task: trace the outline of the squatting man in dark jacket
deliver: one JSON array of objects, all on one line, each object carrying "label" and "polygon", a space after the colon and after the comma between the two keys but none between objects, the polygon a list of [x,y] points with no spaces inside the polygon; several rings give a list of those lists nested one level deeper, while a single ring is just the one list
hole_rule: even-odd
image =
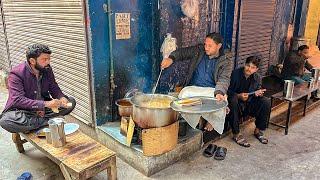
[{"label": "squatting man in dark jacket", "polygon": [[[166,68],[170,66],[174,61],[179,61],[190,60],[190,63],[187,75],[183,84],[185,86],[191,86],[189,85],[204,87],[210,87],[215,88],[215,98],[219,101],[226,100],[226,95],[230,80],[230,76],[233,68],[233,62],[231,59],[227,58],[223,51],[222,44],[223,44],[223,40],[220,34],[216,33],[211,33],[206,36],[204,44],[200,44],[195,46],[183,48],[178,49],[170,54],[168,58],[164,58],[161,64],[161,68]],[[214,129],[210,123],[207,123],[204,128],[204,129],[208,131],[212,131]]]},{"label": "squatting man in dark jacket", "polygon": [[229,107],[230,111],[226,118],[230,125],[232,130],[233,136],[234,141],[241,146],[250,147],[250,145],[240,132],[239,122],[241,117],[248,115],[255,117],[255,123],[256,127],[254,131],[254,135],[261,143],[266,144],[268,143],[268,139],[264,136],[263,131],[266,129],[268,120],[270,116],[270,110],[271,102],[265,97],[263,95],[266,90],[261,88],[261,76],[257,73],[260,61],[258,57],[251,56],[246,59],[245,66],[234,70],[231,76],[230,85],[228,89],[228,97]]},{"label": "squatting man in dark jacket", "polygon": [[309,81],[311,77],[309,73],[305,73],[305,68],[311,72],[313,68],[313,66],[309,63],[307,59],[310,57],[309,54],[309,48],[307,45],[303,45],[299,47],[297,51],[293,51],[289,53],[286,57],[284,61],[282,73],[283,79],[287,80],[291,80],[295,81],[295,84],[298,84],[303,83]]},{"label": "squatting man in dark jacket", "polygon": [[8,84],[9,96],[4,110],[0,117],[0,125],[4,129],[12,133],[24,132],[25,133],[39,128],[48,124],[48,119],[54,117],[67,115],[73,110],[76,104],[74,98],[65,96],[60,89],[56,81],[52,70],[50,66],[50,59],[51,51],[48,46],[41,44],[33,44],[27,48],[26,55],[27,60],[12,68],[8,78]]}]

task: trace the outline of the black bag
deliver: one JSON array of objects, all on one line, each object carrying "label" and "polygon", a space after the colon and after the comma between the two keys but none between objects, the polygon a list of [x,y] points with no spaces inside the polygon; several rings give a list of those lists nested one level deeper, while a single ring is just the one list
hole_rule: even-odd
[{"label": "black bag", "polygon": [[283,65],[282,64],[278,64],[276,65],[272,65],[269,67],[268,74],[271,75],[275,76],[281,79],[282,78],[281,74],[283,67]]}]

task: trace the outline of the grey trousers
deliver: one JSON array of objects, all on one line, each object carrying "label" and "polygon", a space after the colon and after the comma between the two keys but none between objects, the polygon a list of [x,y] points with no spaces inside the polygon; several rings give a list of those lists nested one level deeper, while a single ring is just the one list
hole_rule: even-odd
[{"label": "grey trousers", "polygon": [[72,111],[75,107],[76,103],[75,99],[71,97],[70,96],[68,101],[72,103],[72,107],[68,108],[59,108],[59,113],[55,113],[50,109],[45,108],[45,116],[43,117],[38,116],[35,112],[34,112],[23,110],[16,109],[5,112],[0,115],[0,125],[1,127],[9,132],[13,133],[17,133],[21,132],[26,133],[40,128],[44,126],[48,125],[48,120],[55,117],[60,116],[64,116],[72,112]]}]

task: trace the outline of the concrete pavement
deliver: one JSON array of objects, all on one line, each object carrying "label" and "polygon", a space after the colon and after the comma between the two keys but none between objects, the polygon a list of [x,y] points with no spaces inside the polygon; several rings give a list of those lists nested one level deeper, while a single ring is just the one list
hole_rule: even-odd
[{"label": "concrete pavement", "polygon": [[[118,158],[117,161],[118,179],[125,179],[205,179],[296,179],[320,179],[320,141],[319,120],[320,114],[319,107],[309,112],[304,117],[290,126],[289,135],[285,136],[282,129],[278,129],[272,126],[265,132],[270,141],[268,145],[264,145],[260,143],[251,135],[254,128],[254,123],[250,123],[244,127],[244,135],[248,137],[248,141],[252,144],[250,148],[244,148],[237,145],[232,141],[230,136],[221,139],[213,143],[228,148],[227,158],[223,161],[217,161],[212,158],[206,158],[202,156],[202,151],[198,152],[186,159],[185,159],[150,177],[146,177]],[[11,135],[1,128],[0,129],[0,179],[6,179],[13,180],[25,171],[30,171],[35,179],[63,179],[59,167],[28,143],[24,145],[26,150],[26,154],[20,154],[16,151],[15,146],[11,140]],[[6,89],[0,88],[0,110],[2,110],[7,97]],[[105,172],[91,179],[107,179]]]}]

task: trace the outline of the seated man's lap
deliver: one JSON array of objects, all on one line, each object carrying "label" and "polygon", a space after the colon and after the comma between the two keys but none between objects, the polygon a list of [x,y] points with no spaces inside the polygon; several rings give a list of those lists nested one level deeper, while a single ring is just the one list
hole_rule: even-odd
[{"label": "seated man's lap", "polygon": [[248,110],[248,115],[255,117],[258,116],[265,115],[267,116],[269,112],[270,114],[271,103],[270,99],[269,99],[266,97],[256,97],[252,99],[253,100],[249,103]]},{"label": "seated man's lap", "polygon": [[27,132],[41,127],[47,125],[47,123],[48,119],[40,117],[35,114],[21,110],[12,110],[14,111],[9,111],[2,114],[0,120],[0,124],[2,128],[12,133],[23,132]]},{"label": "seated man's lap", "polygon": [[38,116],[37,113],[31,111],[19,110],[18,109],[2,113],[0,116],[0,126],[4,129],[12,133],[21,132],[25,132],[37,129],[44,126],[48,124],[48,119],[51,118],[59,116],[63,116],[68,114],[71,113],[74,108],[75,108],[76,102],[74,98],[70,97],[69,100],[72,104],[72,106],[68,108],[61,108],[61,111],[58,113],[54,113],[50,110],[46,110],[45,116],[43,117]]}]

